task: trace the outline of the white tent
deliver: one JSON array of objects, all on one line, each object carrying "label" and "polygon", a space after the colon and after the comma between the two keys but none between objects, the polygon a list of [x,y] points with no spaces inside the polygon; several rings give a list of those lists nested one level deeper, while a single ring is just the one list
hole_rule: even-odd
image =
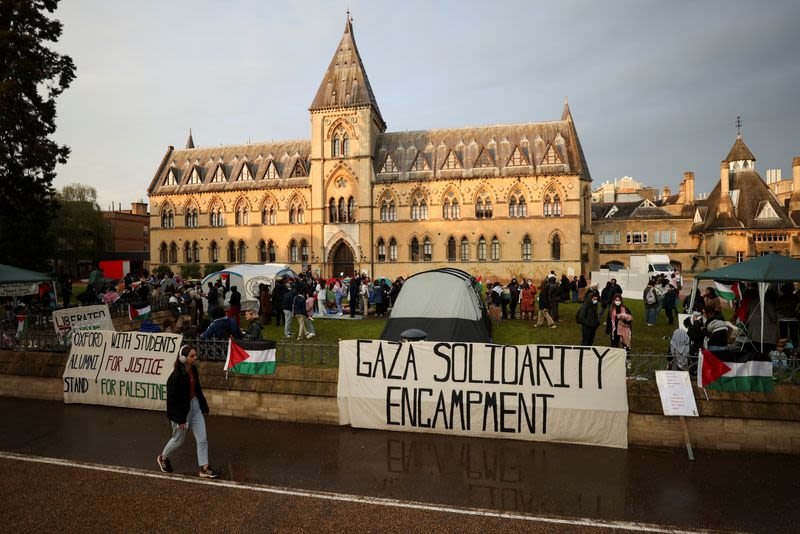
[{"label": "white tent", "polygon": [[[221,278],[226,287],[236,287],[241,294],[242,310],[258,308],[259,284],[267,284],[270,288],[274,288],[276,278],[296,278],[297,274],[286,264],[267,263],[265,264],[244,264],[234,265],[215,273],[207,275],[202,282],[203,289],[206,290],[209,282],[215,282]],[[226,295],[226,304],[230,294],[229,291]]]}]

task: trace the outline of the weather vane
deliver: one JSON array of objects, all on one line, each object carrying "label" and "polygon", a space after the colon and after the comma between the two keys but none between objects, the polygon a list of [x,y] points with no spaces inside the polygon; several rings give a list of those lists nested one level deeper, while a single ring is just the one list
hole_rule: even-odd
[{"label": "weather vane", "polygon": [[737,129],[737,135],[740,136],[741,136],[741,129],[742,123],[741,119],[739,115],[737,115],[737,119],[736,123]]}]

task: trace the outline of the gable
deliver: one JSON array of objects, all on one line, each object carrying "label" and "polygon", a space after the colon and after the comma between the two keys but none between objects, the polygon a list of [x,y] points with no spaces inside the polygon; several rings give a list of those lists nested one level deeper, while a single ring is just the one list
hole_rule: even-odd
[{"label": "gable", "polygon": [[279,178],[279,174],[277,170],[276,165],[274,161],[269,161],[265,174],[265,179],[275,179]]},{"label": "gable", "polygon": [[695,210],[693,221],[694,224],[698,224],[702,223],[704,219],[699,208]]},{"label": "gable", "polygon": [[253,179],[249,166],[246,162],[242,164],[242,168],[236,181],[252,181]]},{"label": "gable", "polygon": [[197,166],[193,166],[189,178],[187,182],[187,184],[201,184],[202,182],[200,175],[199,170]]},{"label": "gable", "polygon": [[757,220],[776,219],[780,219],[779,215],[769,201],[762,201],[757,212],[755,219]]},{"label": "gable", "polygon": [[387,173],[390,172],[399,172],[399,170],[395,163],[390,154],[386,158],[379,172]]},{"label": "gable", "polygon": [[463,167],[459,159],[454,152],[455,151],[451,149],[443,164],[441,168],[445,170],[450,169],[462,169]]},{"label": "gable", "polygon": [[298,158],[291,172],[290,177],[306,177],[307,173],[302,161]]},{"label": "gable", "polygon": [[221,183],[227,181],[222,164],[217,164],[211,183]]},{"label": "gable", "polygon": [[529,165],[528,160],[520,149],[518,145],[516,145],[506,165],[511,167],[516,166],[525,166]]},{"label": "gable", "polygon": [[550,144],[542,159],[541,164],[563,164],[561,157],[555,149],[554,145]]},{"label": "gable", "polygon": [[171,167],[168,171],[167,176],[164,183],[165,186],[172,186],[177,185],[177,181],[175,176],[174,171]]},{"label": "gable", "polygon": [[412,170],[417,171],[430,171],[431,169],[427,159],[422,152],[419,152],[412,165]]},{"label": "gable", "polygon": [[485,148],[481,148],[481,150],[478,156],[475,161],[474,166],[476,168],[497,167],[489,151]]}]

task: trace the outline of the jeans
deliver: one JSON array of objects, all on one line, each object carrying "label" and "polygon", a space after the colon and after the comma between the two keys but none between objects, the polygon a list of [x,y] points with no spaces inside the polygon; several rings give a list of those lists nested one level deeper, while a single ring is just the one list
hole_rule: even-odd
[{"label": "jeans", "polygon": [[192,398],[190,404],[190,410],[187,416],[187,429],[181,429],[179,425],[171,420],[172,436],[163,449],[161,456],[164,458],[169,458],[173,452],[183,444],[187,430],[191,429],[194,435],[196,441],[198,464],[200,467],[208,465],[208,446],[205,422],[201,412],[199,402],[197,398]]},{"label": "jeans", "polygon": [[658,309],[657,307],[648,308],[646,310],[646,323],[652,325],[656,324]]},{"label": "jeans", "polygon": [[288,337],[292,337],[292,317],[293,315],[291,310],[283,310],[284,320],[285,320],[284,327],[284,336]]},{"label": "jeans", "polygon": [[335,296],[335,300],[337,309],[337,313],[341,315],[343,312],[342,304],[341,303],[342,299],[342,295],[341,295],[337,293]]}]

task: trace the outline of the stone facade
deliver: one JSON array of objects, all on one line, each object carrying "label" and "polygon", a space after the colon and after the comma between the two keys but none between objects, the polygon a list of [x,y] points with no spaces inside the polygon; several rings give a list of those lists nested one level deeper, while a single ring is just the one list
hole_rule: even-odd
[{"label": "stone facade", "polygon": [[149,187],[151,206],[151,265],[193,263],[287,263],[297,270],[306,267],[326,277],[365,271],[372,276],[398,277],[442,266],[456,266],[471,273],[507,279],[520,274],[541,278],[550,271],[588,273],[593,253],[590,210],[591,179],[567,102],[558,121],[514,125],[388,133],[355,44],[349,18],[342,38],[311,106],[311,140],[197,148],[191,135],[184,150],[168,149]]}]

